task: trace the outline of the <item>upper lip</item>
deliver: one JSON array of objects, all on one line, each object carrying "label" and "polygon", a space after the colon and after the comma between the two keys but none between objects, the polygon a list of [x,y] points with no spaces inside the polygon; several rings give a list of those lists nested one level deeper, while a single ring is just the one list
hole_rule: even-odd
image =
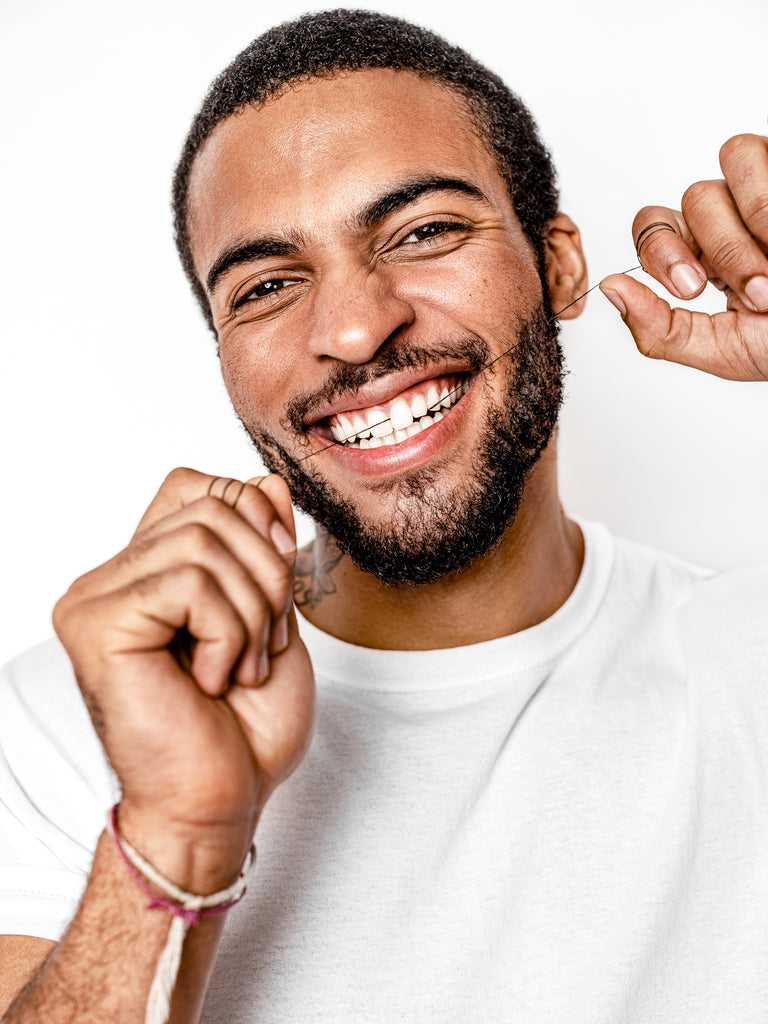
[{"label": "upper lip", "polygon": [[337,399],[317,406],[308,418],[306,424],[308,428],[329,417],[356,410],[384,405],[409,388],[424,381],[452,374],[467,374],[475,372],[474,368],[469,366],[464,362],[445,360],[427,367],[418,367],[402,371],[397,371],[368,382],[352,393],[343,395]]}]

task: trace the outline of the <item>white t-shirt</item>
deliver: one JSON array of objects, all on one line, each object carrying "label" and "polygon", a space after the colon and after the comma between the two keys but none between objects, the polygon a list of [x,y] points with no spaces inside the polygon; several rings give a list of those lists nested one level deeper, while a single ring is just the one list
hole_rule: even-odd
[{"label": "white t-shirt", "polygon": [[[711,575],[628,542],[615,542],[601,526],[585,526],[586,560],[577,588],[556,615],[532,629],[475,646],[430,652],[389,652],[352,647],[302,623],[319,684],[319,726],[304,765],[274,794],[257,833],[259,863],[245,900],[229,914],[203,1016],[205,1022],[356,1022],[525,1022],[529,1024],[766,1024],[768,1005],[768,570]],[[92,850],[117,789],[78,697],[65,656],[52,642],[13,661],[0,685],[0,930],[56,938],[62,933],[86,881]]]}]

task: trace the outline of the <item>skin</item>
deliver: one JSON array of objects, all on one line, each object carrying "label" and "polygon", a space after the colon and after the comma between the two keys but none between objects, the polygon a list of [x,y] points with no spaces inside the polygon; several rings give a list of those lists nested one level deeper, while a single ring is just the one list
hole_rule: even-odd
[{"label": "skin", "polygon": [[[294,255],[249,260],[232,266],[209,291],[225,382],[237,412],[247,426],[271,433],[297,458],[326,447],[327,441],[284,424],[286,406],[298,391],[320,390],[338,363],[365,365],[392,341],[429,347],[469,332],[483,338],[495,358],[516,338],[516,317],[531,315],[542,294],[534,253],[521,228],[494,161],[468,121],[462,102],[448,89],[401,72],[381,71],[324,81],[292,91],[262,110],[248,110],[216,131],[197,161],[191,188],[192,243],[199,278],[205,281],[221,255],[242,239],[280,235],[301,239]],[[580,531],[563,517],[557,491],[554,444],[530,474],[523,511],[495,551],[461,575],[420,590],[389,589],[342,557],[333,570],[334,593],[302,610],[316,625],[346,641],[383,648],[446,647],[502,636],[543,620],[564,602],[578,575],[582,556]],[[384,524],[401,514],[405,498],[397,485],[398,473],[428,461],[440,466],[439,501],[444,505],[453,487],[471,478],[487,403],[500,405],[504,374],[515,371],[510,361],[502,363],[462,400],[462,424],[436,448],[393,468],[332,448],[307,465],[370,520]],[[556,310],[568,305],[584,288],[587,278],[577,230],[563,214],[552,224],[548,244],[551,299]],[[486,200],[445,190],[419,197],[370,227],[357,225],[355,215],[390,191],[423,174],[439,174],[478,186]],[[440,365],[375,381],[375,391],[342,398],[369,407],[379,394],[391,395],[442,371]],[[440,220],[462,225],[419,243],[412,233]],[[327,562],[326,537],[314,551],[315,579]],[[267,282],[276,290],[262,297],[253,294]],[[288,153],[293,172],[287,182],[284,170]],[[384,491],[379,484],[384,474],[393,483]],[[434,126],[451,124],[451,131],[435,132]],[[333,412],[333,401],[318,411]]]},{"label": "skin", "polygon": [[[292,432],[283,413],[297,386],[322,385],[330,368],[345,362],[364,364],[393,333],[432,338],[458,325],[480,334],[495,353],[506,346],[514,312],[533,308],[540,290],[530,247],[522,235],[496,170],[456,100],[441,87],[402,73],[366,72],[348,78],[304,85],[258,111],[250,110],[221,126],[197,161],[193,183],[193,239],[198,269],[203,280],[223,248],[250,232],[301,227],[303,248],[290,265],[275,257],[232,268],[210,295],[221,342],[222,367],[234,404],[245,421],[274,433],[297,455],[320,446],[317,435]],[[313,675],[290,602],[296,558],[290,498],[280,478],[255,479],[245,486],[179,469],[168,477],[127,549],[77,581],[57,606],[54,620],[123,791],[119,826],[129,840],[179,886],[201,893],[218,891],[236,878],[266,799],[300,761],[310,741],[313,716]],[[559,509],[553,444],[530,475],[521,514],[498,549],[461,577],[410,593],[385,589],[337,556],[327,536],[301,557],[300,580],[314,580],[323,596],[304,610],[320,626],[343,638],[389,646],[413,643],[413,616],[432,646],[470,618],[462,643],[523,628],[551,613],[571,593],[581,562],[581,536]],[[649,206],[635,219],[635,238],[656,219],[674,224],[678,232],[658,231],[642,249],[643,264],[661,283],[673,283],[671,268],[682,265],[727,285],[729,311],[716,317],[675,312],[640,283],[618,276],[603,282],[643,352],[748,379],[765,379],[768,319],[750,306],[746,284],[766,271],[768,168],[767,140],[751,135],[726,144],[724,182],[695,185],[679,212]],[[14,936],[2,938],[1,1006],[34,974],[5,1021],[142,1021],[151,976],[169,924],[166,915],[145,912],[144,900],[120,863],[111,842],[102,836],[82,904],[71,927],[35,975],[52,944]],[[351,227],[349,215],[383,186],[425,169],[464,174],[483,186],[482,210],[455,194],[432,194],[365,234]],[[424,457],[439,460],[445,486],[469,472],[481,419],[479,405],[496,401],[501,378],[493,375]],[[224,918],[210,918],[187,939],[172,1020],[196,1021]],[[547,282],[555,310],[584,290],[584,269],[577,231],[562,214],[550,225]],[[320,456],[315,465],[372,516],[391,517],[398,487],[376,491],[377,463]],[[464,217],[473,229],[406,260],[399,245],[414,227],[447,213]],[[264,278],[297,281],[262,314],[227,302]]]}]

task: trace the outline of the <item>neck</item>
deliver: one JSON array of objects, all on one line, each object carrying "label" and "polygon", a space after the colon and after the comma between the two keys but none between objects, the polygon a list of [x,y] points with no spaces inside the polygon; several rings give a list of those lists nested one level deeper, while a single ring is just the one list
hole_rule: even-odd
[{"label": "neck", "polygon": [[461,573],[424,586],[389,586],[357,568],[323,529],[312,545],[298,554],[296,591],[296,605],[315,626],[345,641],[365,647],[407,650],[455,647],[497,638],[528,628],[549,617],[562,605],[575,586],[583,560],[583,539],[577,525],[565,517],[557,493],[554,451],[544,453],[529,477],[521,510],[497,546]]}]

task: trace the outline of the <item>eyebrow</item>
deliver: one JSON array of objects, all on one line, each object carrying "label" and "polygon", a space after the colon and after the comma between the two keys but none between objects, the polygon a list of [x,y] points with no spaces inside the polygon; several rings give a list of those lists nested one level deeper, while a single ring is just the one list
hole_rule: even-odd
[{"label": "eyebrow", "polygon": [[291,239],[278,236],[265,235],[260,237],[236,243],[220,253],[209,270],[206,279],[206,283],[209,293],[212,293],[220,278],[229,270],[235,266],[271,257],[293,257],[298,255],[300,251],[300,246],[298,242]]},{"label": "eyebrow", "polygon": [[[465,195],[489,205],[489,200],[479,187],[464,179],[435,175],[425,175],[408,180],[374,200],[353,218],[353,223],[368,229],[375,227],[391,214],[427,195],[439,192],[450,192]],[[237,242],[220,253],[215,260],[207,274],[206,281],[208,291],[211,295],[221,277],[235,266],[272,257],[299,257],[302,248],[300,240],[294,232],[290,236],[266,235]]]},{"label": "eyebrow", "polygon": [[451,192],[466,195],[489,205],[489,200],[479,187],[464,179],[434,175],[426,175],[411,179],[375,200],[363,210],[357,219],[360,224],[367,228],[375,227],[390,214],[412,203],[423,196],[439,192]]}]

